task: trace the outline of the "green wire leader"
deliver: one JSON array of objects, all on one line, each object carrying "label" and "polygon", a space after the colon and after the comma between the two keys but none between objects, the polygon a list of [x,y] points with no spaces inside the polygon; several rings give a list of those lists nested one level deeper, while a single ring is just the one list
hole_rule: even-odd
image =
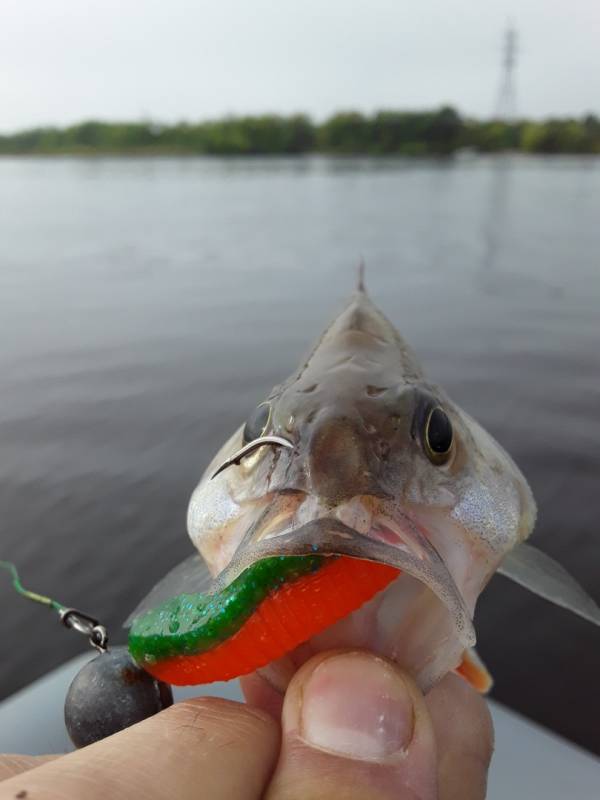
[{"label": "green wire leader", "polygon": [[0,567],[11,573],[13,586],[17,593],[30,600],[49,607],[58,613],[61,621],[66,627],[88,636],[90,644],[100,652],[105,652],[108,648],[108,637],[106,628],[94,618],[76,609],[67,607],[51,598],[29,590],[24,587],[22,583],[15,565],[11,562],[0,560]]},{"label": "green wire leader", "polygon": [[12,575],[12,582],[15,589],[19,594],[35,602],[48,606],[60,613],[67,608],[58,602],[48,597],[26,589],[22,583],[15,565],[11,562],[0,560],[0,567],[5,569]]}]

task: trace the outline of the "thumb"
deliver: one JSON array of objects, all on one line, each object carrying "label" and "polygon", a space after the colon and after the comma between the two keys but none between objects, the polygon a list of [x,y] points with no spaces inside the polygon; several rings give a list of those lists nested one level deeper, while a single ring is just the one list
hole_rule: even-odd
[{"label": "thumb", "polygon": [[268,800],[289,800],[334,797],[338,800],[435,800],[437,789],[435,740],[432,724],[423,697],[411,679],[390,662],[368,653],[353,651],[320,654],[305,664],[292,679],[285,698],[282,717],[283,739],[279,762],[266,796]]}]

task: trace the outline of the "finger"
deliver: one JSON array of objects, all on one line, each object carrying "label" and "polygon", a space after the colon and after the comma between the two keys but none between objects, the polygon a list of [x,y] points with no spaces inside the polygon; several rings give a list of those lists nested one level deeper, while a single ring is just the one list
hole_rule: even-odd
[{"label": "finger", "polygon": [[319,654],[304,665],[293,678],[285,697],[282,720],[283,738],[279,762],[267,795],[268,800],[312,800],[317,798],[334,797],[339,800],[434,800],[436,793],[435,743],[433,729],[423,697],[413,682],[394,665],[376,656],[364,652],[352,651]]},{"label": "finger", "polygon": [[427,695],[426,700],[434,727],[438,752],[438,770],[439,800],[480,800],[486,796],[487,775],[493,750],[493,728],[490,714],[486,702],[465,680],[450,673]]},{"label": "finger", "polygon": [[240,684],[243,694],[247,703],[253,707],[263,710],[276,720],[280,721],[283,705],[284,695],[274,687],[263,677],[257,673],[241,677]]},{"label": "finger", "polygon": [[206,797],[212,800],[252,800],[261,797],[276,761],[279,745],[278,727],[269,716],[238,703],[212,698],[199,698],[175,706],[122,732],[40,767],[0,783],[0,798],[29,797],[39,800],[70,800],[131,799],[138,797],[148,800],[169,797],[185,800]]},{"label": "finger", "polygon": [[0,781],[34,768],[55,759],[60,756],[54,755],[33,756],[10,754],[5,754],[0,757]]}]

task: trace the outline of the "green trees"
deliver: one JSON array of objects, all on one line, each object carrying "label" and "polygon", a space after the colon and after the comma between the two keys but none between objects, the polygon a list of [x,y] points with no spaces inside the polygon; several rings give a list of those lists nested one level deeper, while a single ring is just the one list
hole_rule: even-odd
[{"label": "green trees", "polygon": [[500,120],[480,121],[462,117],[452,107],[443,107],[437,110],[417,112],[384,110],[369,116],[353,111],[339,112],[319,125],[303,114],[288,116],[270,115],[235,117],[193,124],[184,122],[173,125],[161,125],[151,122],[109,123],[92,120],[65,128],[41,128],[0,136],[0,154],[69,154],[154,153],[222,155],[294,155],[318,152],[340,155],[449,155],[462,148],[469,148],[482,152],[517,150],[533,153],[600,153],[600,119],[592,115],[577,119],[551,119],[544,122],[522,121],[507,123]]},{"label": "green trees", "polygon": [[454,152],[459,145],[463,122],[453,108],[445,107],[435,112],[410,112],[382,111],[369,118],[355,112],[337,113],[319,127],[317,137],[318,149],[324,152],[336,154],[409,155],[448,154]]},{"label": "green trees", "polygon": [[482,152],[490,152],[519,149],[522,123],[509,123],[499,120],[494,120],[483,122],[470,120],[466,122],[463,134],[463,144]]},{"label": "green trees", "polygon": [[317,134],[318,149],[323,152],[347,155],[367,152],[370,137],[369,124],[366,117],[359,113],[350,111],[337,113],[319,126]]},{"label": "green trees", "polygon": [[286,117],[274,115],[265,115],[257,117],[230,118],[223,120],[201,124],[196,127],[196,152],[219,155],[266,155],[271,154],[290,155],[308,152],[314,148],[315,134],[314,127],[308,117],[301,115]]},{"label": "green trees", "polygon": [[582,120],[570,119],[552,119],[542,123],[529,122],[524,124],[521,135],[520,144],[522,151],[551,154],[562,153],[600,153],[600,120],[593,115],[589,115]]}]

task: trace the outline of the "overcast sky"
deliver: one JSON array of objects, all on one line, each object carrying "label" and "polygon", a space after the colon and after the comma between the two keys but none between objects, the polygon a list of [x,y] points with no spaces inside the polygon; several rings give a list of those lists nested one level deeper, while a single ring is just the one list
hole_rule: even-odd
[{"label": "overcast sky", "polygon": [[336,109],[423,108],[450,102],[464,112],[486,117],[493,111],[499,84],[502,34],[509,17],[514,21],[521,37],[516,82],[518,112],[534,116],[600,111],[600,0],[416,0],[139,0],[0,0],[0,130],[6,131],[39,124],[63,124],[87,118],[132,119],[147,117],[167,121],[216,117],[227,113],[307,111],[319,119]]}]

